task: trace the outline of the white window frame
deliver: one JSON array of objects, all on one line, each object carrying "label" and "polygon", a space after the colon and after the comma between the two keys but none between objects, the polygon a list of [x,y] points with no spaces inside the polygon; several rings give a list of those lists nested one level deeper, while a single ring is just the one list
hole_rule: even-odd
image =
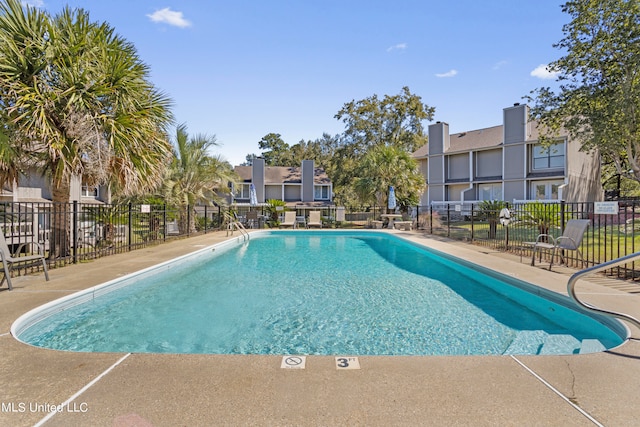
[{"label": "white window frame", "polygon": [[330,200],[330,186],[328,185],[314,185],[314,200]]},{"label": "white window frame", "polygon": [[[503,187],[502,183],[495,182],[491,183],[478,184],[478,200],[502,200],[503,196]],[[483,187],[490,187],[489,192],[489,198],[483,198],[484,192]]]},{"label": "white window frame", "polygon": [[531,166],[534,171],[558,169],[563,169],[565,165],[566,154],[565,151],[565,146],[564,142],[559,142],[551,145],[547,148],[545,148],[540,144],[533,145],[531,151]]},{"label": "white window frame", "polygon": [[[531,199],[536,200],[558,200],[560,196],[560,187],[564,184],[564,180],[545,180],[543,181],[531,181]],[[545,187],[544,194],[543,198],[538,197],[538,187],[543,186]],[[556,197],[553,199],[553,195],[554,185],[556,188]]]},{"label": "white window frame", "polygon": [[250,195],[250,183],[243,183],[236,186],[234,186],[234,198],[239,199],[249,199]]}]

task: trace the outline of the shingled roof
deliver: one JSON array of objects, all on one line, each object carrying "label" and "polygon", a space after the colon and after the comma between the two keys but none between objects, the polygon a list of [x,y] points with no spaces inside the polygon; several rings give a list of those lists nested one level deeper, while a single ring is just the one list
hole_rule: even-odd
[{"label": "shingled roof", "polygon": [[[504,129],[504,125],[498,125],[492,127],[469,131],[452,134],[450,136],[450,146],[446,153],[465,152],[476,150],[487,149],[497,147],[503,145]],[[529,135],[527,135],[527,141],[534,141],[538,139],[539,133],[536,122],[532,121],[529,127]],[[424,158],[428,157],[428,142],[413,153],[413,157],[418,158]]]},{"label": "shingled roof", "polygon": [[[302,183],[301,167],[265,166],[265,184],[298,183]],[[243,182],[252,182],[252,166],[236,166],[234,169]],[[330,184],[331,182],[323,168],[314,168],[314,184]]]}]

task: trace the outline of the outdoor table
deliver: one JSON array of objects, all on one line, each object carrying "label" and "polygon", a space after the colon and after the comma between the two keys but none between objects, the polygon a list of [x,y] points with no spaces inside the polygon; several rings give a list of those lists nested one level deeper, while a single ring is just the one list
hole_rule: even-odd
[{"label": "outdoor table", "polygon": [[402,219],[402,215],[400,214],[383,214],[382,213],[381,218],[387,218],[389,222],[388,223],[387,228],[392,229],[394,228],[394,224],[395,220]]}]

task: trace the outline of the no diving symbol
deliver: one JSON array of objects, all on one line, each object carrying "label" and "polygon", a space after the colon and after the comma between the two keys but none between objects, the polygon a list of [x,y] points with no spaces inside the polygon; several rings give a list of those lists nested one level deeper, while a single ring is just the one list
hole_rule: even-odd
[{"label": "no diving symbol", "polygon": [[302,358],[295,356],[291,357],[287,357],[285,360],[285,363],[290,366],[297,366],[301,364],[302,362]]},{"label": "no diving symbol", "polygon": [[306,360],[306,356],[284,356],[281,364],[281,368],[286,369],[305,369]]}]

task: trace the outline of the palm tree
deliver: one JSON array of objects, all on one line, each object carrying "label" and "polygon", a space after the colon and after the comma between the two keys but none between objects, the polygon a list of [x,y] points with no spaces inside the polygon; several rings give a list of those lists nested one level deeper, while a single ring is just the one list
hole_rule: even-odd
[{"label": "palm tree", "polygon": [[188,208],[194,209],[196,203],[223,203],[223,199],[220,194],[229,191],[228,183],[234,181],[235,175],[230,165],[219,157],[215,157],[208,154],[208,150],[216,144],[215,136],[210,136],[199,134],[193,137],[189,137],[185,123],[177,126],[174,144],[174,157],[164,187],[164,194],[167,202],[180,206],[181,212],[179,227],[181,231],[196,232],[194,210],[189,215]]},{"label": "palm tree", "polygon": [[416,162],[406,150],[395,146],[378,145],[369,149],[358,167],[354,188],[362,203],[374,203],[379,206],[387,206],[390,185],[396,189],[396,198],[400,206],[408,206],[412,204],[417,204],[419,195],[424,190],[425,182],[418,170]]},{"label": "palm tree", "polygon": [[[154,87],[149,79],[149,69],[140,59],[134,46],[116,33],[107,23],[90,22],[88,13],[81,9],[66,8],[55,17],[33,7],[24,6],[17,0],[0,0],[0,109],[3,115],[2,120],[11,131],[13,155],[16,163],[37,168],[50,177],[54,204],[52,257],[65,256],[69,249],[69,222],[62,213],[70,199],[71,178],[80,175],[87,184],[110,183],[124,195],[150,190],[159,184],[171,152],[166,130],[172,119],[170,99]],[[6,167],[0,167],[1,180],[14,179]]]},{"label": "palm tree", "polygon": [[506,202],[499,200],[483,200],[478,207],[481,214],[486,218],[489,223],[489,238],[495,238],[497,233],[497,226],[501,210],[506,207]]}]

